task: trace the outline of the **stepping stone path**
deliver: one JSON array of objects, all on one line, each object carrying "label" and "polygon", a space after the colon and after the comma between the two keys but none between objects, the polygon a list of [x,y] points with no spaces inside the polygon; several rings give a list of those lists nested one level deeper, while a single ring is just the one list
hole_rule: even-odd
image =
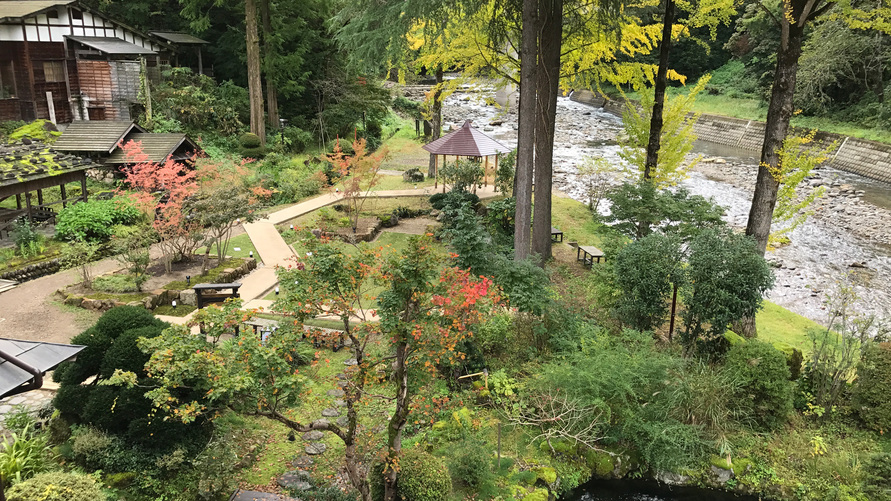
[{"label": "stepping stone path", "polygon": [[322,411],[322,416],[327,417],[336,417],[341,415],[340,411],[338,409],[334,408],[327,408]]},{"label": "stepping stone path", "polygon": [[348,376],[344,373],[340,373],[336,375],[336,378],[340,380],[347,380],[348,378]]},{"label": "stepping stone path", "polygon": [[301,470],[295,470],[284,473],[277,480],[277,484],[284,488],[300,491],[310,490],[312,486],[308,481],[310,477],[308,472]]},{"label": "stepping stone path", "polygon": [[336,399],[334,402],[336,407],[344,407],[346,406],[346,402],[344,400],[340,399]]},{"label": "stepping stone path", "polygon": [[327,446],[321,442],[313,442],[306,446],[305,449],[306,454],[313,456],[323,454],[327,450]]},{"label": "stepping stone path", "polygon": [[297,469],[303,470],[307,469],[313,465],[314,461],[310,456],[305,455],[297,457],[291,462],[291,466]]},{"label": "stepping stone path", "polygon": [[327,395],[333,397],[339,398],[344,396],[344,392],[343,390],[335,389],[331,389],[333,390],[328,390]]},{"label": "stepping stone path", "polygon": [[349,425],[348,417],[344,416],[337,419],[336,424],[341,427],[345,427]]},{"label": "stepping stone path", "polygon": [[338,387],[342,388],[346,388],[348,385],[349,384],[345,381],[338,381],[337,384]]},{"label": "stepping stone path", "polygon": [[296,499],[273,493],[267,493],[256,491],[244,491],[240,489],[232,496],[231,501],[298,501]]},{"label": "stepping stone path", "polygon": [[304,434],[302,438],[307,441],[318,441],[324,438],[324,433],[315,429]]},{"label": "stepping stone path", "polygon": [[351,358],[344,361],[344,365],[349,366],[356,366],[358,363],[356,359]]},{"label": "stepping stone path", "polygon": [[330,421],[324,418],[322,418],[313,422],[313,424],[322,425],[326,425],[330,424]]},{"label": "stepping stone path", "polygon": [[6,414],[23,409],[33,413],[40,409],[49,405],[55,395],[55,391],[45,390],[34,390],[0,400],[0,422],[4,419]]}]

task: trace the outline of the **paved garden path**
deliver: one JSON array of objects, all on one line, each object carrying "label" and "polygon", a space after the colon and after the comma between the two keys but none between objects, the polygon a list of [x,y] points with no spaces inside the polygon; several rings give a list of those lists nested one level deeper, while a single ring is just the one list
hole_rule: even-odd
[{"label": "paved garden path", "polygon": [[[245,302],[265,297],[275,287],[277,280],[274,270],[276,266],[287,266],[295,255],[279,233],[275,225],[283,224],[296,218],[342,200],[342,194],[329,193],[270,214],[262,220],[244,225],[246,231],[263,262],[263,266],[241,280],[240,295]],[[369,193],[368,198],[389,198],[429,196],[433,193],[433,187],[422,189],[415,189],[380,191]],[[482,199],[496,197],[494,187],[487,187],[477,190],[477,195]]]}]

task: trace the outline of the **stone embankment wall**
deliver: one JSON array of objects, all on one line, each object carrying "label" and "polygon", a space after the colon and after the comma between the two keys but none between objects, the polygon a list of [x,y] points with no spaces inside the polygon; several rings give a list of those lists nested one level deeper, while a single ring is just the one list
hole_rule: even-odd
[{"label": "stone embankment wall", "polygon": [[58,272],[62,266],[59,259],[53,259],[53,260],[37,263],[4,273],[0,275],[0,279],[12,280],[20,283],[38,278]]},{"label": "stone embankment wall", "polygon": [[[891,145],[819,131],[814,140],[824,144],[835,143],[835,149],[829,163],[832,167],[873,179],[891,183]],[[763,141],[765,126],[764,122],[713,115],[702,114],[693,129],[700,140],[755,151],[760,151]],[[618,100],[607,99],[590,91],[584,90],[572,92],[571,100],[602,108],[606,111],[617,116],[622,116],[624,104]],[[796,131],[803,135],[807,131]]]}]

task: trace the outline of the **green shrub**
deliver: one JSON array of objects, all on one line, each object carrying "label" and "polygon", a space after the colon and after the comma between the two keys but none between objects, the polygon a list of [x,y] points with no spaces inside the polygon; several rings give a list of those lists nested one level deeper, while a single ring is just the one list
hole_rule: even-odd
[{"label": "green shrub", "polygon": [[137,292],[139,289],[134,276],[129,274],[115,274],[97,277],[93,280],[92,285],[93,290],[110,293],[120,293]]},{"label": "green shrub", "polygon": [[404,172],[403,177],[404,181],[409,183],[416,182],[424,182],[424,174],[417,168],[412,168]]},{"label": "green shrub", "polygon": [[863,492],[867,496],[870,501],[891,501],[891,454],[887,453],[874,454],[867,463],[865,469],[866,477]]},{"label": "green shrub", "polygon": [[118,337],[106,352],[100,367],[100,376],[104,378],[111,377],[116,369],[140,374],[144,371],[144,367],[151,355],[142,351],[137,344],[138,338],[154,338],[161,334],[164,328],[160,325],[151,325],[128,330]]},{"label": "green shrub", "polygon": [[442,473],[448,470],[446,464],[440,459],[420,450],[412,449],[405,452],[400,462],[401,469],[398,484],[398,493],[401,498],[407,501],[445,501],[451,493],[452,486],[450,477]]},{"label": "green shrub", "polygon": [[150,311],[142,307],[130,306],[120,306],[107,311],[95,324],[95,328],[99,333],[108,337],[114,339],[123,333],[131,329],[147,326],[161,326],[167,324],[155,318]]},{"label": "green shrub", "polygon": [[462,485],[477,492],[485,490],[492,485],[493,477],[491,458],[492,454],[484,448],[484,444],[468,439],[458,444],[456,454],[452,455],[449,465],[449,471],[453,479]]},{"label": "green shrub", "polygon": [[448,163],[442,167],[440,173],[443,179],[443,183],[450,185],[453,191],[468,191],[474,187],[482,184],[484,173],[482,164],[473,160],[467,159],[463,159],[456,162]]},{"label": "green shrub", "polygon": [[16,130],[27,125],[27,122],[20,120],[14,120],[10,121],[4,121],[0,122],[0,137],[5,137],[10,135]]},{"label": "green shrub", "polygon": [[730,378],[738,383],[734,401],[738,412],[749,419],[759,428],[774,429],[784,424],[792,410],[792,386],[789,380],[791,375],[784,355],[769,344],[754,340],[733,346],[727,353],[725,368]]},{"label": "green shrub", "polygon": [[36,231],[32,222],[25,218],[21,218],[15,222],[13,229],[13,238],[17,252],[21,256],[27,259],[38,255],[45,251],[45,237]]},{"label": "green shrub", "polygon": [[4,429],[9,431],[19,433],[26,429],[34,427],[35,421],[34,417],[27,406],[19,405],[14,407],[4,415],[2,423]]},{"label": "green shrub", "polygon": [[445,193],[436,193],[430,197],[430,203],[434,210],[443,210],[456,209],[463,205],[468,204],[472,207],[476,207],[479,203],[479,197],[472,193],[456,191],[450,191]]},{"label": "green shrub", "polygon": [[420,109],[421,103],[401,96],[398,96],[393,99],[392,107],[396,110],[412,118],[418,119],[421,118]]},{"label": "green shrub", "polygon": [[289,126],[284,128],[284,135],[289,150],[293,153],[302,153],[313,144],[313,135],[309,132],[294,126]]},{"label": "green shrub", "polygon": [[[443,473],[448,471],[446,464],[440,459],[420,450],[412,449],[403,451],[403,455],[400,461],[400,470],[397,482],[397,496],[405,501],[445,501],[451,493],[452,486],[450,476]],[[369,480],[372,498],[379,501],[384,498],[383,463],[376,463],[369,474]]]},{"label": "green shrub", "polygon": [[863,421],[870,427],[881,432],[891,431],[891,396],[888,392],[889,385],[891,385],[891,343],[878,343],[871,346],[865,351],[857,370],[858,377],[854,390],[853,401],[854,407]]},{"label": "green shrub", "polygon": [[99,501],[105,499],[100,487],[92,477],[72,473],[58,472],[51,472],[38,475],[31,479],[13,486],[7,493],[7,501]]},{"label": "green shrub", "polygon": [[251,133],[245,133],[240,136],[239,139],[240,146],[243,148],[256,148],[260,147],[262,143],[261,139],[258,135]]},{"label": "green shrub", "polygon": [[94,200],[71,205],[61,210],[57,216],[56,233],[57,237],[64,240],[82,240],[90,242],[105,242],[112,238],[115,225],[131,225],[138,221],[142,215],[138,209],[126,199],[118,198],[110,200]]}]

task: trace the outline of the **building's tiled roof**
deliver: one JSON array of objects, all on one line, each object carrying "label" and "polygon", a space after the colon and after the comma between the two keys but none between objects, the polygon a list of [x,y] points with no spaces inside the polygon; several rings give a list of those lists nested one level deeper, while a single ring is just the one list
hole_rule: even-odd
[{"label": "building's tiled roof", "polygon": [[433,154],[442,155],[466,156],[479,157],[511,152],[510,148],[487,136],[471,126],[471,120],[466,120],[462,127],[422,147]]},{"label": "building's tiled roof", "polygon": [[[147,157],[144,161],[155,163],[164,162],[168,156],[173,155],[185,142],[193,152],[199,148],[183,133],[132,133],[126,137],[126,142],[133,141],[141,143],[142,151]],[[107,164],[119,164],[132,163],[132,159],[128,159],[123,149],[117,148],[105,162]]]},{"label": "building's tiled roof", "polygon": [[76,0],[0,0],[0,21],[8,19],[17,19],[33,15],[57,6],[64,6],[72,3]]},{"label": "building's tiled roof", "polygon": [[54,145],[55,149],[59,151],[92,152],[100,152],[111,153],[124,138],[132,131],[144,132],[143,128],[130,121],[73,121],[64,131]]}]

